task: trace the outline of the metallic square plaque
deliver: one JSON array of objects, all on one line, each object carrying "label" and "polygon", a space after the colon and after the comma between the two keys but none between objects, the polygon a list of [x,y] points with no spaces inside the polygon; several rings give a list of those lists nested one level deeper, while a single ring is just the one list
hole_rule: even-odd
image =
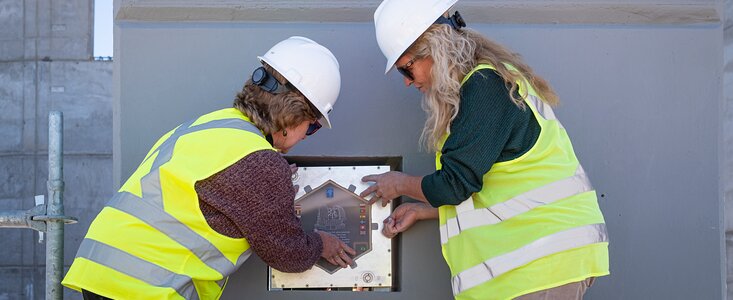
[{"label": "metallic square plaque", "polygon": [[391,240],[382,235],[382,221],[390,215],[391,205],[383,208],[380,204],[368,205],[366,201],[372,197],[360,198],[358,194],[367,188],[368,184],[361,182],[361,178],[366,175],[383,173],[390,170],[389,166],[341,166],[337,167],[300,167],[293,179],[293,184],[297,189],[294,207],[305,231],[326,231],[336,236],[358,252],[354,258],[357,268],[342,268],[331,264],[322,258],[309,270],[302,273],[285,273],[269,268],[271,290],[312,288],[316,289],[331,288],[388,288],[392,286],[392,263]]}]

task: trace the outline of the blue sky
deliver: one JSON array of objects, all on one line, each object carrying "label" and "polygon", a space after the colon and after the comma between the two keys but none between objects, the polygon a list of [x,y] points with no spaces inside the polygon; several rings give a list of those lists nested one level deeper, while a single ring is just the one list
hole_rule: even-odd
[{"label": "blue sky", "polygon": [[95,0],[94,11],[94,56],[113,56],[113,0]]}]

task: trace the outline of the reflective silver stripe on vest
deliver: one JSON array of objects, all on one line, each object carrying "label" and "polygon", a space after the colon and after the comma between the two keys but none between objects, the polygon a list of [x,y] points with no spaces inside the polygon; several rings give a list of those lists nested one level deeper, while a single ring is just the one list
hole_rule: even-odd
[{"label": "reflective silver stripe on vest", "polygon": [[213,269],[226,276],[234,272],[238,267],[225,257],[223,253],[206,239],[195,232],[187,226],[163,210],[157,207],[148,198],[139,198],[133,194],[126,192],[120,192],[115,195],[107,205],[133,216],[139,219],[177,242],[188,249],[197,256],[200,260]]},{"label": "reflective silver stripe on vest", "polygon": [[605,224],[600,223],[573,228],[543,237],[516,250],[487,260],[458,274],[452,278],[453,295],[456,296],[462,292],[486,282],[496,277],[514,269],[520,267],[540,258],[565,251],[584,246],[608,241]]},{"label": "reflective silver stripe on vest", "polygon": [[[237,261],[235,269],[236,268],[237,269],[250,257],[252,253],[252,249],[250,247],[248,250],[241,254]],[[223,289],[228,281],[229,277],[228,276],[223,278],[223,279],[216,282],[218,286],[222,289]]]},{"label": "reflective silver stripe on vest", "polygon": [[155,170],[161,165],[169,161],[172,156],[174,146],[180,137],[186,134],[207,129],[224,128],[238,129],[254,133],[262,137],[262,132],[252,124],[241,119],[229,119],[213,120],[209,122],[190,127],[194,122],[196,120],[191,120],[177,127],[171,136],[166,139],[156,150],[152,151],[150,156],[151,158],[156,151],[160,151],[151,168],[151,170]]},{"label": "reflective silver stripe on vest", "polygon": [[186,299],[199,299],[198,294],[190,277],[183,275],[174,273],[150,262],[146,261],[113,247],[91,239],[86,238],[82,241],[76,257],[82,257],[111,268],[130,276],[145,282],[150,285],[158,287],[170,288]]},{"label": "reflective silver stripe on vest", "polygon": [[252,253],[251,248],[248,249],[248,250],[241,254],[237,261],[236,265],[235,265],[237,269],[250,257]]},{"label": "reflective silver stripe on vest", "polygon": [[446,244],[450,238],[458,235],[464,230],[481,226],[496,224],[539,206],[549,204],[562,199],[592,190],[593,189],[582,167],[579,164],[574,175],[554,182],[519,195],[513,198],[486,208],[474,209],[473,199],[469,198],[456,207],[456,217],[446,220],[446,224],[440,226],[441,244]]},{"label": "reflective silver stripe on vest", "polygon": [[225,286],[229,278],[228,276],[223,279],[218,281],[216,281],[216,282],[220,289],[223,289]]},{"label": "reflective silver stripe on vest", "polygon": [[[235,266],[236,270],[237,269],[251,256],[252,252],[251,248],[246,251],[240,255]],[[229,277],[230,276],[227,276],[222,279],[216,282],[220,289],[223,289],[226,285],[228,281]]]},{"label": "reflective silver stripe on vest", "polygon": [[560,128],[564,128],[555,115],[553,110],[551,106],[537,97],[533,95],[528,95],[527,99],[535,108],[538,114],[539,114],[546,120],[556,121]]},{"label": "reflective silver stripe on vest", "polygon": [[[221,119],[190,127],[193,121],[185,123],[177,128],[174,133],[153,151],[146,160],[151,157],[154,152],[159,152],[149,173],[142,177],[141,182],[142,198],[128,192],[118,192],[106,205],[124,212],[137,218],[166,235],[188,249],[207,265],[221,274],[225,277],[234,272],[251,254],[250,248],[239,257],[236,264],[232,264],[216,246],[168,213],[164,211],[160,185],[159,167],[171,159],[177,140],[183,135],[207,129],[229,128],[242,130],[262,136],[261,132],[252,124],[240,119]],[[134,270],[140,266],[136,264],[119,264],[103,259],[99,259],[95,262],[105,265],[146,282],[151,282],[151,276]],[[98,258],[114,258],[120,253],[132,256],[119,249],[104,245],[107,247],[94,247],[84,251],[80,250],[76,257],[84,257],[92,255]],[[169,277],[163,282],[171,282],[179,279],[183,276],[191,280],[186,276],[169,272]],[[190,283],[196,298],[198,298],[194,285]],[[190,295],[180,294],[186,298],[192,299]],[[144,262],[144,260],[135,257],[137,262]]]}]

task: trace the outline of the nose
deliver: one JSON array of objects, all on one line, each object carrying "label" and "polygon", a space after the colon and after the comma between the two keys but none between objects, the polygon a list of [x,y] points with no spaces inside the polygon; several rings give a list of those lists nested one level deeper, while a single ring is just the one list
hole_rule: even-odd
[{"label": "nose", "polygon": [[408,78],[403,76],[403,80],[406,87],[409,87],[413,82],[413,80],[411,80]]}]

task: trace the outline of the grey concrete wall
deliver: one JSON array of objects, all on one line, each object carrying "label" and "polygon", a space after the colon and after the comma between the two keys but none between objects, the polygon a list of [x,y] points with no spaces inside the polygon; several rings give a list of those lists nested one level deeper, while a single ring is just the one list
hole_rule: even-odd
[{"label": "grey concrete wall", "polygon": [[[512,18],[502,19],[503,26],[474,26],[483,32],[523,53],[530,63],[558,89],[564,103],[558,110],[600,194],[612,239],[612,276],[600,280],[588,296],[593,299],[722,299],[724,279],[721,230],[719,200],[724,194],[726,207],[733,207],[731,116],[731,32],[726,24],[725,102],[720,101],[721,36],[714,9],[720,1],[568,1],[463,1],[469,8],[485,5]],[[432,169],[431,155],[416,151],[417,135],[423,120],[417,92],[400,87],[398,75],[381,76],[382,58],[375,46],[371,24],[353,23],[300,24],[246,23],[201,23],[185,24],[128,22],[137,18],[155,21],[167,16],[145,13],[157,10],[130,10],[117,39],[117,56],[130,55],[115,67],[125,71],[112,83],[111,62],[91,62],[91,0],[0,0],[0,210],[31,208],[33,195],[46,193],[46,115],[49,110],[62,110],[65,115],[66,214],[78,217],[81,223],[67,227],[66,264],[70,262],[89,223],[118,184],[111,171],[111,138],[116,137],[117,177],[126,177],[155,137],[187,117],[230,104],[231,98],[255,63],[254,58],[274,43],[294,33],[309,36],[331,47],[341,60],[344,77],[343,93],[334,116],[335,130],[324,131],[298,146],[295,155],[403,156],[405,171],[423,175]],[[447,271],[439,252],[435,224],[426,221],[401,239],[402,291],[385,296],[364,295],[357,298],[448,299]],[[43,299],[44,290],[44,245],[36,243],[36,234],[26,229],[0,229],[0,299]],[[341,298],[345,295],[265,293],[265,266],[255,257],[232,280],[224,298]],[[315,6],[315,12],[334,5],[343,11],[363,6],[361,13],[349,17],[367,21],[375,1],[250,1],[244,4],[272,7]],[[576,16],[597,4],[611,16],[610,24],[648,24],[629,26],[601,26]],[[129,7],[174,5],[188,12],[201,1],[121,1]],[[235,12],[254,7],[229,1],[209,1],[208,6]],[[560,6],[565,12],[534,22],[537,9],[546,13]],[[117,128],[112,132],[110,96],[115,88]],[[334,16],[306,12],[300,18],[333,20]],[[135,109],[150,104],[160,113],[151,117]],[[554,22],[562,24],[581,23],[585,26],[511,25]],[[201,21],[223,17],[194,9]],[[474,19],[490,23],[493,15],[476,15]],[[66,298],[79,299],[79,295],[66,289]],[[264,17],[272,19],[279,10],[270,10]]]},{"label": "grey concrete wall", "polygon": [[[53,109],[64,113],[64,132],[65,214],[79,218],[81,224],[66,226],[65,263],[70,263],[90,220],[113,191],[111,150],[112,142],[112,62],[92,62],[92,0],[67,0],[63,1],[43,0],[0,0],[0,210],[25,210],[34,206],[33,195],[46,194],[47,164],[47,114]],[[3,242],[0,252],[0,299],[43,299],[45,295],[45,245],[37,242],[37,233],[28,229],[0,229],[0,238]],[[64,293],[71,299],[80,298],[77,294],[68,290]]]},{"label": "grey concrete wall", "polygon": [[[474,22],[486,22],[494,24],[555,24],[560,23],[597,24],[674,23],[680,24],[707,23],[718,19],[717,6],[718,0],[668,1],[651,0],[629,1],[614,1],[596,0],[592,1],[554,0],[517,1],[513,0],[494,1],[476,0],[463,0],[456,6],[460,9],[472,12]],[[381,2],[377,0],[360,1],[344,0],[315,0],[236,1],[220,0],[209,1],[187,0],[150,0],[142,2],[133,0],[121,0],[120,9],[116,15],[118,20],[151,21],[246,21],[285,22],[302,21],[321,22],[325,21],[340,22],[370,22],[375,8]]]},{"label": "grey concrete wall", "polygon": [[[703,24],[661,23],[617,25],[577,25],[471,24],[471,10],[464,14],[472,27],[523,54],[529,64],[555,87],[564,102],[556,111],[571,135],[577,152],[598,192],[611,237],[611,276],[599,279],[588,295],[587,299],[719,299],[724,297],[725,281],[719,150],[722,92],[723,26],[716,21]],[[341,97],[333,113],[334,129],[322,131],[297,146],[292,155],[367,156],[402,156],[406,173],[427,174],[433,169],[432,155],[418,151],[417,140],[424,117],[419,105],[420,93],[403,87],[398,73],[383,75],[384,60],[376,45],[372,23],[359,23],[136,22],[118,19],[116,54],[115,128],[116,132],[116,171],[121,179],[128,177],[157,137],[185,119],[232,104],[231,100],[257,62],[255,58],[277,42],[291,35],[305,35],[329,47],[340,60],[343,81]],[[359,299],[450,299],[449,273],[440,255],[436,222],[425,222],[403,236],[399,261],[401,292],[352,296]],[[343,293],[266,292],[266,268],[258,258],[251,258],[230,281],[224,299],[340,299],[348,296]],[[709,1],[695,2],[716,5]]]}]

